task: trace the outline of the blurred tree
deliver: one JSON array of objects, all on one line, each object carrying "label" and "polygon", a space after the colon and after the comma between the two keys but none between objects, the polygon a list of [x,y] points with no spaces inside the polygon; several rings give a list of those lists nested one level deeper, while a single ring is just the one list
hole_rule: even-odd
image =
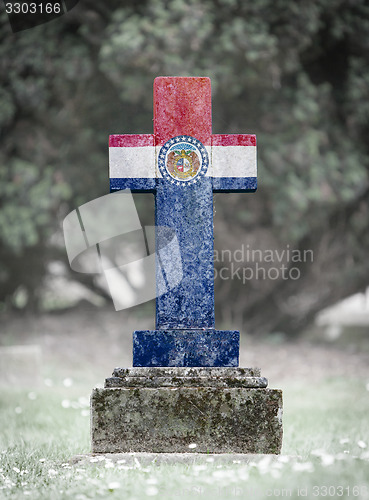
[{"label": "blurred tree", "polygon": [[[217,280],[216,289],[218,320],[244,326],[247,331],[283,331],[291,334],[306,326],[318,310],[366,286],[369,280],[368,241],[369,147],[367,142],[369,123],[369,8],[364,0],[310,0],[301,4],[287,0],[248,2],[240,0],[192,0],[108,1],[102,5],[86,0],[57,21],[12,36],[3,14],[1,24],[1,64],[0,123],[3,145],[1,149],[0,276],[0,301],[10,297],[21,285],[27,289],[34,307],[48,261],[63,258],[52,238],[62,217],[73,207],[107,192],[107,137],[109,133],[151,133],[153,77],[160,75],[211,76],[213,89],[213,120],[215,133],[257,133],[259,148],[259,189],[257,195],[216,195],[216,248],[235,250],[241,248],[270,250],[297,249],[314,251],[314,262],[282,262],[287,266],[299,268],[300,279],[241,279]],[[256,268],[245,256],[236,266]],[[230,268],[230,262],[222,260],[215,265]],[[258,264],[279,267],[279,262]]]}]

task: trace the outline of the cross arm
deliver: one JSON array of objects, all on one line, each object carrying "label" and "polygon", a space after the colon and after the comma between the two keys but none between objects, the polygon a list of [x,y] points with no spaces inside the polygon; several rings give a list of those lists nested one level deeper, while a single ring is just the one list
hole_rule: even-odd
[{"label": "cross arm", "polygon": [[256,144],[256,136],[248,134],[214,135],[212,137],[211,160],[211,174],[213,181],[213,192],[254,192],[257,188]]},{"label": "cross arm", "polygon": [[153,134],[127,134],[125,135],[110,135],[109,140],[109,165],[110,191],[113,192],[117,190],[129,189],[133,192],[154,192],[156,187],[155,142]]}]

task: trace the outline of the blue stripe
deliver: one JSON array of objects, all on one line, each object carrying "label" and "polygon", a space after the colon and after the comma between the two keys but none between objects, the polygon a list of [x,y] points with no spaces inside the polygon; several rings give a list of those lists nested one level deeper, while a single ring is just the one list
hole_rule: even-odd
[{"label": "blue stripe", "polygon": [[252,192],[256,191],[257,187],[257,177],[250,177],[240,178],[234,177],[224,178],[226,177],[213,178],[213,191],[216,192]]},{"label": "blue stripe", "polygon": [[[247,177],[243,178],[233,177],[225,178],[218,177],[213,179],[213,192],[254,192],[257,188],[257,177]],[[155,192],[156,188],[156,178],[110,178],[110,191],[113,192],[118,190],[129,189],[133,192]]]},{"label": "blue stripe", "polygon": [[156,178],[110,178],[110,192],[113,192],[119,190],[129,189],[133,192],[154,192],[156,188]]}]

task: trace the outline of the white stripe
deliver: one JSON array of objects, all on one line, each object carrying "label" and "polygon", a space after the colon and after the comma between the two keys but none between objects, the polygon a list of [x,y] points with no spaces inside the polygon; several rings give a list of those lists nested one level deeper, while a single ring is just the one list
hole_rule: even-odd
[{"label": "white stripe", "polygon": [[257,177],[256,154],[256,146],[212,146],[212,169],[209,168],[207,175],[209,176],[226,178],[233,177]]},{"label": "white stripe", "polygon": [[144,147],[109,147],[109,164],[110,178],[156,178],[155,171],[155,146],[146,146]]},{"label": "white stripe", "polygon": [[[153,146],[148,146],[144,147],[109,147],[110,178],[152,178],[163,177],[157,167],[157,157],[161,149]],[[245,177],[257,177],[256,154],[256,146],[205,146],[209,155],[209,167],[206,176],[227,178],[232,177],[240,178]]]}]

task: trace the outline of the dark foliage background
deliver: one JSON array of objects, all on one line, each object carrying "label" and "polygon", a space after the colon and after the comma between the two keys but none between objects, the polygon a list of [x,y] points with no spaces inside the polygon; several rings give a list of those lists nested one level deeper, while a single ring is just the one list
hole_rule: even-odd
[{"label": "dark foliage background", "polygon": [[[105,1],[82,0],[69,14],[36,28],[13,34],[3,11],[0,17],[0,134],[0,300],[3,311],[18,307],[15,298],[21,289],[27,297],[23,304],[27,310],[39,310],[41,293],[52,262],[67,262],[61,238],[61,220],[71,209],[108,192],[108,135],[112,133],[152,133],[152,83],[157,75],[210,76],[213,84],[213,133],[257,133],[258,142],[259,189],[255,195],[236,194],[215,196],[215,241],[217,250],[240,248],[282,250],[286,248],[314,251],[314,262],[286,263],[301,270],[301,280],[229,280],[216,282],[217,322],[244,328],[248,333],[282,331],[292,335],[308,325],[318,310],[366,287],[369,281],[368,249],[369,245],[369,8],[366,0],[310,0],[298,3],[287,0],[191,0]],[[153,202],[144,196],[139,202],[150,219]],[[96,290],[92,276],[72,275]],[[226,263],[217,262],[218,269]],[[256,265],[245,262],[239,266]]]}]

